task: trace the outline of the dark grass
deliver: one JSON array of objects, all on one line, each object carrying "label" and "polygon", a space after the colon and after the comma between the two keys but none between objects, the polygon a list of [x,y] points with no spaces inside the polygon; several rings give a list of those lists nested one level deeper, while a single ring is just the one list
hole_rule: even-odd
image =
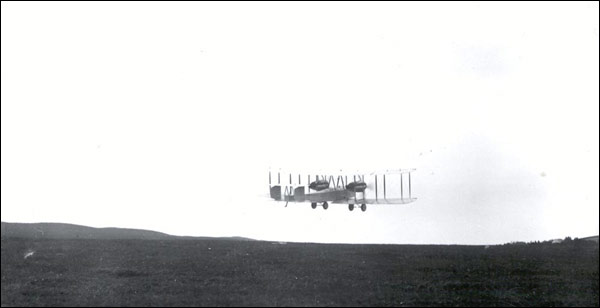
[{"label": "dark grass", "polygon": [[[288,306],[570,306],[599,306],[598,243],[577,241],[566,244],[542,244],[493,246],[487,249],[481,246],[342,245],[303,244],[291,243],[283,245],[257,241],[196,240],[42,240],[3,238],[1,244],[2,306]],[[36,251],[33,256],[23,259],[28,250]]]}]

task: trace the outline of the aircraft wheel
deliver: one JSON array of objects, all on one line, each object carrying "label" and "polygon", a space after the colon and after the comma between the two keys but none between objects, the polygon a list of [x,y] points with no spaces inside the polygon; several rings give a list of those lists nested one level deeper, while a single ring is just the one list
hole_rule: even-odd
[{"label": "aircraft wheel", "polygon": [[329,203],[325,202],[323,203],[323,207],[325,210],[328,209],[328,204]]},{"label": "aircraft wheel", "polygon": [[311,205],[312,209],[316,209],[317,205],[317,203],[311,203]]},{"label": "aircraft wheel", "polygon": [[353,211],[354,207],[354,204],[349,204],[348,207],[349,211]]},{"label": "aircraft wheel", "polygon": [[362,204],[361,207],[361,209],[363,212],[366,211],[367,207],[366,208],[366,204]]}]

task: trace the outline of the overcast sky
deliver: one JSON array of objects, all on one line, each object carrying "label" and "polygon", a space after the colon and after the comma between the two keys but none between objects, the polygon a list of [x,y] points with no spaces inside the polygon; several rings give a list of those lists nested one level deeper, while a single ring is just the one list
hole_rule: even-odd
[{"label": "overcast sky", "polygon": [[[568,3],[80,3],[1,3],[1,218],[7,222],[65,222],[100,227],[125,227],[150,229],[179,235],[242,236],[269,240],[362,243],[446,243],[483,244],[598,235],[599,43],[598,2]],[[268,167],[302,173],[331,169],[374,170],[389,168],[418,168],[411,179],[417,202],[406,205],[373,205],[365,213],[339,205],[312,210],[308,204],[285,204],[268,201]]]}]

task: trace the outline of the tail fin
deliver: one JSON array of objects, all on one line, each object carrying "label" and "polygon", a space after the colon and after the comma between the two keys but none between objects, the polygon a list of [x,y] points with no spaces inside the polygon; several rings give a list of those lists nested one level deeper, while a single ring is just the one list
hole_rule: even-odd
[{"label": "tail fin", "polygon": [[297,202],[304,202],[305,200],[305,190],[303,186],[301,186],[294,189],[294,200]]},{"label": "tail fin", "polygon": [[270,195],[273,199],[281,201],[282,200],[281,195],[281,186],[277,185],[278,186],[272,186],[270,189]]}]

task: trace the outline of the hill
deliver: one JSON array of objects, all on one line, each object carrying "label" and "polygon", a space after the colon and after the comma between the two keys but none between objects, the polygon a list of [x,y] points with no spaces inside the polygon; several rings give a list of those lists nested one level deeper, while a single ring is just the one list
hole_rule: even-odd
[{"label": "hill", "polygon": [[592,241],[593,242],[599,243],[599,237],[597,234],[596,236],[592,236],[583,238],[580,238],[580,240]]},{"label": "hill", "polygon": [[[115,240],[119,239],[128,240],[137,240],[135,239],[150,240],[183,239],[213,239],[208,237],[175,236],[159,232],[139,229],[117,228],[97,228],[73,224],[55,223],[13,223],[1,222],[1,238],[43,239],[92,239]],[[251,239],[240,237],[224,237],[217,239],[228,240],[247,241]]]},{"label": "hill", "polygon": [[50,239],[169,239],[171,236],[167,234],[153,231],[134,229],[114,228],[96,228],[72,224],[54,223],[11,223],[1,222],[1,234],[2,238]]}]

